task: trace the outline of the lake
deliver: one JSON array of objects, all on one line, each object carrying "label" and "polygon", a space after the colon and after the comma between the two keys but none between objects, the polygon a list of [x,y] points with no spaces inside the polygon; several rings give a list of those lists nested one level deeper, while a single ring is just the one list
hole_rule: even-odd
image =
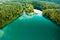
[{"label": "lake", "polygon": [[[0,40],[60,40],[60,27],[59,27],[55,24],[49,20],[45,18],[41,15],[37,15],[35,14],[32,16],[28,16],[25,14],[22,15],[22,16],[18,18],[14,21],[6,26],[4,26],[6,27],[1,30],[5,32],[4,33],[2,37],[0,37]],[[41,14],[40,12],[39,14]]]}]

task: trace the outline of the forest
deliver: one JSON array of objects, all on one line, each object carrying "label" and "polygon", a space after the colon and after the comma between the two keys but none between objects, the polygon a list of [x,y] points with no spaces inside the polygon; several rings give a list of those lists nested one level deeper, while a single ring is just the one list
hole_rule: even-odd
[{"label": "forest", "polygon": [[47,10],[43,10],[43,16],[51,20],[55,23],[59,25],[60,25],[60,9],[45,9]]},{"label": "forest", "polygon": [[[17,16],[22,15],[22,11],[23,9],[21,4],[19,3],[14,4],[16,3],[11,4],[7,5],[9,4],[0,4],[0,28],[1,28],[6,24],[8,24],[11,20],[16,18]],[[13,6],[14,6],[14,7],[13,8]]]},{"label": "forest", "polygon": [[0,4],[0,28],[3,28],[4,26],[5,25],[16,19],[18,17],[22,15],[24,10],[27,12],[25,13],[29,13],[34,12],[33,10],[33,6],[31,4],[27,4],[27,3],[23,5],[22,3],[18,2],[6,2],[8,3]]}]

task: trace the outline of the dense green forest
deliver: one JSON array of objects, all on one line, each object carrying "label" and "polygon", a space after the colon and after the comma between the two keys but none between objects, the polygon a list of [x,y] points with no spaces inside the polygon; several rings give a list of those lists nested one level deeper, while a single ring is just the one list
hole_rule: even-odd
[{"label": "dense green forest", "polygon": [[11,20],[16,18],[17,16],[22,15],[22,11],[23,9],[21,4],[19,3],[15,3],[15,2],[12,4],[7,5],[9,4],[0,4],[0,27],[1,29],[3,25],[4,27],[4,25],[9,23]]},{"label": "dense green forest", "polygon": [[34,11],[34,7],[30,4],[26,3],[25,6],[25,8],[24,9],[27,15],[32,15],[32,14]]},{"label": "dense green forest", "polygon": [[60,4],[60,0],[10,0],[13,1],[24,2],[28,2],[37,1],[40,2],[38,1],[43,1],[52,2]]},{"label": "dense green forest", "polygon": [[[60,3],[59,0],[57,0],[57,1],[56,0],[12,0],[12,1],[17,1],[17,2],[20,2],[25,4],[25,3],[29,3],[33,5],[35,9],[44,10],[44,9],[60,9],[60,4],[59,4]],[[51,2],[51,1],[53,1]],[[55,1],[56,1],[56,2]],[[57,1],[58,1],[58,2]],[[57,3],[56,3],[57,2]]]},{"label": "dense green forest", "polygon": [[[36,9],[42,10],[49,9],[60,9],[60,5],[52,2],[40,1],[41,2],[35,1],[31,3],[34,7]],[[35,3],[36,3],[36,4],[35,5]]]},{"label": "dense green forest", "polygon": [[[3,28],[4,26],[5,25],[16,19],[18,17],[22,15],[24,11],[27,13],[35,12],[33,10],[33,9],[34,9],[32,5],[31,4],[27,4],[27,3],[23,5],[22,3],[18,2],[8,2],[4,4],[0,4],[0,28]],[[32,10],[31,10],[31,9],[32,9]]]},{"label": "dense green forest", "polygon": [[45,9],[47,10],[43,10],[43,16],[51,20],[59,25],[60,25],[60,9]]}]

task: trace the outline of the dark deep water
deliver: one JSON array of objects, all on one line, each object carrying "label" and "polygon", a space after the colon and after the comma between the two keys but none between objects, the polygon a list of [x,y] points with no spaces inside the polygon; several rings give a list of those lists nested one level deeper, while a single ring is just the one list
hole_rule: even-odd
[{"label": "dark deep water", "polygon": [[25,15],[24,15],[20,17],[13,22],[9,24],[3,29],[4,33],[4,34],[0,39],[1,40],[60,40],[60,28],[49,20],[44,18],[44,17],[36,15],[34,15],[31,17],[29,17]]}]

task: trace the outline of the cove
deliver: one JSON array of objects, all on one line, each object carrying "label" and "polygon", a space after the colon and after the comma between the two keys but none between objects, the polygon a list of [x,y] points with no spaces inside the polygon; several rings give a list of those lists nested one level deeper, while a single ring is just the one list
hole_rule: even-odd
[{"label": "cove", "polygon": [[[60,28],[55,24],[49,20],[45,18],[41,15],[40,14],[42,13],[37,13],[40,15],[35,14],[31,16],[26,16],[28,15],[24,14],[20,17],[18,18],[14,21],[6,26],[4,26],[6,27],[2,29],[4,32],[4,34],[1,38],[0,36],[0,40],[60,40]],[[38,11],[36,8],[35,12],[37,10]]]}]

